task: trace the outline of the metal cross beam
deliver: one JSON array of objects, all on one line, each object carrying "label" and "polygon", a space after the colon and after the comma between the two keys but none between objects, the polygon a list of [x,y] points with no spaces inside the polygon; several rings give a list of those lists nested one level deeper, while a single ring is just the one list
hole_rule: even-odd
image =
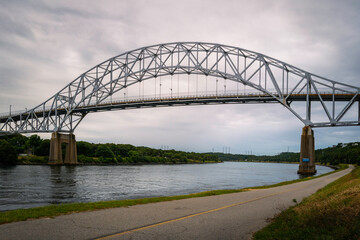
[{"label": "metal cross beam", "polygon": [[[196,104],[241,103],[257,102],[262,103],[276,102],[281,104],[290,111],[307,126],[316,127],[349,126],[360,124],[360,115],[359,92],[360,88],[321,77],[265,55],[255,52],[235,47],[217,44],[197,42],[177,42],[157,45],[141,48],[124,53],[101,63],[82,74],[49,99],[33,108],[22,112],[11,112],[0,116],[0,134],[43,132],[73,132],[87,113],[99,111],[147,107],[187,105]],[[188,90],[187,94],[173,94],[173,76],[188,76],[187,88],[196,83],[196,95]],[[216,93],[208,91],[207,84],[205,93],[198,93],[198,78],[189,80],[189,76],[204,76],[216,86]],[[135,98],[128,98],[127,90],[139,85],[139,96]],[[320,122],[314,122],[311,117],[314,112],[325,115],[325,120]],[[170,94],[162,92],[164,81],[169,81],[171,77]],[[300,111],[292,106],[295,101],[305,102],[304,110]],[[150,85],[154,83],[154,92],[147,92],[151,97],[144,95],[145,84]],[[252,90],[252,93],[239,93],[238,85]],[[225,82],[223,92],[219,93],[219,78]],[[120,101],[113,101],[113,96],[124,94],[124,98]],[[228,82],[236,83],[237,90],[227,88]],[[321,104],[315,111],[312,107],[313,102]],[[178,92],[180,87],[178,82],[177,88]],[[353,111],[357,103],[357,108]]]}]

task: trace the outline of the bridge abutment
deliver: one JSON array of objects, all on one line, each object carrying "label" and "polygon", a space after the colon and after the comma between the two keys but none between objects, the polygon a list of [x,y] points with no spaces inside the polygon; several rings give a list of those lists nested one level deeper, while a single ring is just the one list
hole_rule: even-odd
[{"label": "bridge abutment", "polygon": [[298,174],[314,174],[316,173],[315,164],[315,148],[314,133],[311,127],[309,126],[305,126],[302,130],[301,140],[300,161],[299,167]]},{"label": "bridge abutment", "polygon": [[[50,145],[50,151],[49,160],[48,164],[77,164],[77,153],[75,135],[71,133],[72,134],[61,134],[57,132],[53,132],[52,135]],[[63,145],[65,145],[65,155],[63,160],[63,158]]]}]

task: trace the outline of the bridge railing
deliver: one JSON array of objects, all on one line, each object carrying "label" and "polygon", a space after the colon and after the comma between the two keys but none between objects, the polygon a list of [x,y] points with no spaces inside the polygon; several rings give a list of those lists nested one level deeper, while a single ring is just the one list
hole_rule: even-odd
[{"label": "bridge railing", "polygon": [[[157,100],[168,98],[179,98],[183,99],[187,98],[204,97],[211,97],[216,96],[220,97],[229,96],[243,96],[252,95],[250,96],[259,95],[264,95],[264,93],[249,89],[244,92],[242,89],[242,92],[234,90],[229,90],[225,92],[219,90],[218,92],[214,91],[209,91],[187,92],[182,92],[160,94],[154,95],[155,94],[150,94],[138,96],[130,95],[131,96],[126,95],[123,97],[110,98],[108,101],[102,101],[101,103],[97,103],[95,100],[90,102],[88,105],[92,105],[109,103],[116,102],[127,102]],[[10,116],[17,115],[23,113],[31,112],[33,109],[30,110],[26,109],[20,110],[12,110],[10,115],[10,112],[4,112],[0,113],[0,118]],[[45,111],[46,112],[52,110],[52,106],[45,106],[45,108],[41,108],[41,111],[34,111],[39,112]]]},{"label": "bridge railing", "polygon": [[[168,99],[168,100],[185,99],[190,99],[212,97],[210,98],[219,97],[243,97],[247,96],[251,97],[258,96],[267,96],[264,93],[255,89],[239,89],[233,90],[229,90],[209,91],[187,92],[179,92],[158,94],[154,95],[155,94],[137,95],[138,96],[131,95],[129,96],[125,94],[122,98],[118,96],[114,98],[110,98],[106,101],[99,102],[93,101],[89,102],[86,106],[79,106],[81,107],[118,104],[132,102],[141,102],[156,101]],[[31,113],[31,111],[35,110],[36,113],[44,112],[48,112],[55,109],[50,106],[45,106],[40,109],[30,109],[17,110],[9,112],[0,113],[0,118],[6,118],[12,116],[16,116],[22,114]],[[320,94],[340,94],[345,93],[342,91],[329,92],[329,89],[318,89]],[[292,93],[292,95],[306,94],[306,91],[302,91],[297,93]],[[275,95],[277,94],[274,90],[271,94]]]}]

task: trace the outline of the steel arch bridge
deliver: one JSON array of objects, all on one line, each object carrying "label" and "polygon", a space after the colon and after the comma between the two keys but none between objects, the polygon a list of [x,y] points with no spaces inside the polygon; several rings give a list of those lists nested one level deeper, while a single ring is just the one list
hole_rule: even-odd
[{"label": "steel arch bridge", "polygon": [[[31,109],[19,112],[11,112],[0,115],[0,135],[16,133],[55,132],[72,133],[87,114],[93,112],[150,107],[204,104],[239,103],[279,103],[286,108],[308,127],[318,127],[351,126],[360,125],[359,87],[353,86],[321,77],[286,63],[260,53],[240,48],[218,44],[198,42],[177,42],[156,45],[140,48],[118,55],[99,64],[82,74],[46,101]],[[320,120],[314,121],[311,116],[315,114],[317,116],[321,115]],[[300,108],[297,102],[305,104]],[[182,81],[178,79],[182,74]]]},{"label": "steel arch bridge", "polygon": [[[56,131],[72,133],[87,113],[106,110],[162,106],[219,103],[278,102],[290,111],[307,126],[318,127],[360,125],[360,112],[358,107],[357,114],[351,114],[352,120],[342,120],[354,103],[359,101],[359,92],[360,88],[321,77],[262,54],[239,48],[217,44],[194,42],[178,42],[145,47],[130,51],[112,58],[97,65],[81,75],[49,99],[35,107],[24,112],[8,113],[0,116],[0,134],[13,133],[52,132]],[[217,88],[216,94],[208,89],[204,92],[188,92],[181,95],[175,94],[173,85],[170,93],[161,95],[161,82],[153,95],[141,95],[143,81],[155,80],[167,76],[180,75],[178,74],[211,76],[217,82],[222,79],[246,86],[256,91],[247,94],[236,92],[232,89],[221,91]],[[111,100],[113,95],[137,84],[140,94],[135,98],[126,97],[116,101]],[[321,109],[316,109],[324,113],[328,119],[322,122],[311,122],[311,103],[315,101],[321,103]],[[301,116],[297,109],[290,107],[293,101],[305,101],[305,116]],[[346,102],[340,108],[335,106],[339,102]]]}]

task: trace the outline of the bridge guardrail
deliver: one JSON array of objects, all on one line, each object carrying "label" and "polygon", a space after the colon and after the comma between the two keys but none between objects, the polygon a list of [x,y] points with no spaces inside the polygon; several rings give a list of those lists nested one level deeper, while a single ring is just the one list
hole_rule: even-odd
[{"label": "bridge guardrail", "polygon": [[[96,101],[91,101],[86,107],[92,106],[103,105],[108,105],[124,103],[145,102],[156,100],[180,100],[200,98],[204,98],[211,97],[211,98],[218,97],[233,97],[256,96],[267,96],[263,92],[257,91],[237,92],[239,91],[230,90],[225,93],[221,92],[216,93],[215,91],[207,92],[198,92],[169,94],[155,95],[143,95],[142,97],[136,96],[130,96],[114,98],[109,101],[102,101],[97,103]],[[27,108],[23,110],[19,110],[11,111],[11,115],[7,112],[0,113],[0,118],[7,118],[11,116],[17,116],[21,114],[31,113],[33,109],[28,110]],[[52,110],[51,106],[45,106],[47,107],[39,109],[40,110],[35,109],[35,113],[48,112]],[[299,93],[294,93],[290,95],[297,96],[307,94],[304,92]],[[320,94],[325,95],[331,95],[334,93],[326,92],[319,92]],[[271,93],[274,95],[277,95],[276,91]],[[335,94],[340,94],[340,91],[336,91]],[[58,109],[64,109],[63,107]]]}]

